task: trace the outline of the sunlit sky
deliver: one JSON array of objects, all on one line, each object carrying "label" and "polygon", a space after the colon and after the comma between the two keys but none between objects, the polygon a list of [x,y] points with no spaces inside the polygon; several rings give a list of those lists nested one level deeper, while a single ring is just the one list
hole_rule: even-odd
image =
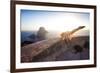
[{"label": "sunlit sky", "polygon": [[21,10],[21,31],[30,31],[37,30],[41,27],[44,27],[46,30],[51,31],[58,31],[62,32],[65,31],[69,31],[73,29],[78,27],[79,26],[86,26],[85,30],[86,29],[89,29],[90,22],[89,18],[90,20],[90,14],[88,13],[77,13],[73,12],[61,11],[49,11],[45,10],[47,11],[43,10],[42,11],[36,10]]}]

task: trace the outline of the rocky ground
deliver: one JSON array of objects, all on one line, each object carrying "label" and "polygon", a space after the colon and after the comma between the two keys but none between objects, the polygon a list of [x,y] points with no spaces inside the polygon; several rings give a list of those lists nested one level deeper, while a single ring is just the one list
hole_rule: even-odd
[{"label": "rocky ground", "polygon": [[75,53],[75,49],[74,46],[77,45],[81,46],[83,49],[83,46],[84,42],[89,41],[89,37],[87,36],[82,36],[80,37],[74,37],[71,41],[67,43],[64,41],[60,40],[60,38],[56,38],[44,40],[31,44],[24,46],[21,48],[21,62],[38,62],[53,61],[63,61],[67,60],[65,61],[70,60],[82,60],[89,59],[89,49],[84,49],[80,52]]}]

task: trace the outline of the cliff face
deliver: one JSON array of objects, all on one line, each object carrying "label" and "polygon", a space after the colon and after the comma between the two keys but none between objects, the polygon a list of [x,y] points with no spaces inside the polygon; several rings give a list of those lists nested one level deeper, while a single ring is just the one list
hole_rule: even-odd
[{"label": "cliff face", "polygon": [[[81,52],[75,53],[75,49],[72,47],[75,46],[77,43],[79,46],[83,46],[83,44],[85,41],[89,41],[89,37],[85,37],[87,36],[83,37],[74,37],[71,42],[66,43],[65,41],[61,41],[60,38],[56,38],[44,40],[28,45],[25,46],[21,48],[21,62],[41,62],[45,61],[43,62],[48,61],[57,61],[72,60],[76,60],[89,59],[88,54],[89,56],[89,50],[84,50]],[[86,58],[82,58],[85,56],[86,56]]]}]

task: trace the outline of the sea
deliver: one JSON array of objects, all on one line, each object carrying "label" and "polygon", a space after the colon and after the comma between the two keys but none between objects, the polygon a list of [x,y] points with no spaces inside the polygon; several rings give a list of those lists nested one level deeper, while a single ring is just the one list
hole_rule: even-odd
[{"label": "sea", "polygon": [[21,31],[21,43],[27,41],[29,41],[34,42],[36,38],[36,31]]},{"label": "sea", "polygon": [[[21,43],[26,42],[24,41],[36,42],[38,40],[37,35],[37,31],[21,31]],[[48,31],[48,33],[46,37],[46,39],[51,38],[56,38],[60,36],[60,33],[55,31]],[[81,36],[79,35],[84,36],[89,36],[89,31],[81,31],[83,32],[79,32],[78,35],[76,32],[77,36]]]}]

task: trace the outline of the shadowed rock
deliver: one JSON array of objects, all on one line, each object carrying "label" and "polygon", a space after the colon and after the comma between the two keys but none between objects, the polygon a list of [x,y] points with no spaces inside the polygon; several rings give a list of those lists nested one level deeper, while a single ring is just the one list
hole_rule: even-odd
[{"label": "shadowed rock", "polygon": [[59,41],[59,38],[54,39],[56,38],[52,39],[49,39],[40,41],[29,45],[23,46],[21,49],[21,62],[27,62],[32,61],[32,58],[37,55],[41,53],[41,52],[45,50],[49,47],[55,43]]}]

